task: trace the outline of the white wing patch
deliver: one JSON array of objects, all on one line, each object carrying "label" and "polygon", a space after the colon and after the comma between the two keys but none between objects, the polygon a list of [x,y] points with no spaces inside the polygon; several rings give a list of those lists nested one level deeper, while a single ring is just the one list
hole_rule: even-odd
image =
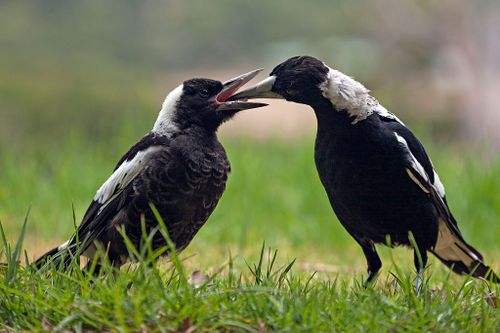
[{"label": "white wing patch", "polygon": [[445,197],[445,189],[436,171],[434,170],[433,169],[434,175],[434,184],[432,184],[435,189],[442,199],[443,198]]},{"label": "white wing patch", "polygon": [[394,133],[396,137],[397,140],[405,147],[410,158],[410,162],[412,166],[419,174],[425,181],[429,183],[429,178],[423,167],[420,163],[415,157],[411,151],[405,139],[401,136],[396,133]]},{"label": "white wing patch", "polygon": [[330,100],[332,104],[340,111],[345,110],[350,116],[355,117],[351,124],[355,124],[365,119],[375,113],[382,117],[394,120],[404,125],[398,118],[379,103],[374,97],[369,94],[370,91],[359,82],[337,70],[330,68],[325,64],[329,69],[327,80],[318,86],[324,97]]},{"label": "white wing patch", "polygon": [[154,147],[150,147],[143,151],[139,151],[131,160],[124,161],[113,173],[103,185],[99,189],[94,197],[94,201],[95,201],[103,205],[100,209],[98,215],[106,205],[119,194],[123,191],[123,190],[145,167],[145,165],[151,154],[157,151],[161,147],[155,146]]},{"label": "white wing patch", "polygon": [[[408,145],[405,139],[401,136],[396,133],[394,133],[398,141],[405,147],[410,158],[410,162],[414,170],[416,170],[423,179],[433,187],[442,199],[445,197],[445,190],[436,171],[433,168],[434,183],[430,183],[428,175],[423,167],[410,150]],[[411,172],[410,170],[406,170],[412,180],[427,193],[429,192],[424,189],[422,185]]]},{"label": "white wing patch", "polygon": [[168,135],[173,132],[177,130],[177,126],[174,121],[177,105],[183,93],[183,84],[181,84],[168,94],[165,99],[156,121],[153,127],[153,132],[159,133],[163,135]]}]

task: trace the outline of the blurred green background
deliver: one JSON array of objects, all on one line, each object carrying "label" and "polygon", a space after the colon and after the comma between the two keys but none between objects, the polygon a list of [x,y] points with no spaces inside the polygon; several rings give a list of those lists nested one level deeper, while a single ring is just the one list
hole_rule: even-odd
[{"label": "blurred green background", "polygon": [[[500,160],[497,155],[500,148],[500,93],[500,41],[497,34],[500,21],[500,3],[496,1],[447,0],[406,2],[394,0],[362,1],[267,1],[200,1],[73,1],[0,1],[0,218],[11,239],[16,236],[28,207],[32,206],[26,250],[31,256],[67,238],[72,230],[72,204],[79,222],[95,191],[108,176],[121,155],[151,127],[165,95],[186,78],[201,76],[223,80],[257,67],[264,67],[267,73],[278,63],[296,54],[312,54],[364,83],[382,103],[415,131],[427,147],[446,187],[450,204],[467,239],[495,260],[499,253],[500,221]],[[227,190],[215,213],[188,249],[202,263],[215,265],[228,250],[242,254],[258,251],[264,239],[291,258],[298,257],[299,262],[320,261],[364,272],[364,261],[361,252],[335,219],[317,177],[313,162],[314,116],[307,107],[274,101],[269,108],[246,112],[221,128],[221,139],[234,166]],[[203,256],[208,247],[220,255]]]}]

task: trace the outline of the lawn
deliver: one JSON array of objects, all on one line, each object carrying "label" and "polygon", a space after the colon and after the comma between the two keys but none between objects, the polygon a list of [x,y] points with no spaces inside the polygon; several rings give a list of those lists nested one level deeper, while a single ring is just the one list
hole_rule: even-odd
[{"label": "lawn", "polygon": [[[139,331],[254,331],[258,332],[281,331],[371,331],[447,332],[472,331],[497,332],[500,325],[499,299],[500,287],[450,274],[437,260],[431,259],[422,293],[417,296],[413,293],[414,275],[411,250],[379,248],[384,266],[376,284],[365,290],[359,285],[365,276],[366,265],[361,250],[342,228],[332,212],[317,176],[313,163],[312,138],[291,141],[262,142],[222,137],[233,167],[227,190],[215,212],[184,253],[169,260],[162,260],[158,266],[136,265],[95,278],[81,274],[76,270],[66,273],[53,269],[41,274],[25,267],[24,262],[68,238],[73,230],[73,212],[79,222],[95,191],[107,177],[121,155],[137,138],[135,131],[123,131],[106,142],[86,140],[79,136],[18,147],[2,147],[0,163],[0,217],[10,248],[14,252],[26,213],[30,209],[22,251],[18,251],[23,263],[18,266],[2,245],[2,262],[10,261],[10,266],[1,268],[0,285],[0,328],[6,330]],[[500,271],[500,194],[500,158],[478,158],[482,153],[464,147],[424,142],[445,185],[450,206],[466,239],[485,255],[486,261]]]}]

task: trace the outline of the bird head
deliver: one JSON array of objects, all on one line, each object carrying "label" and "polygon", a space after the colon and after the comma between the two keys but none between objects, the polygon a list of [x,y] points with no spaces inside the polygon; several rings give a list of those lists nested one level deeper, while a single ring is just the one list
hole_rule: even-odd
[{"label": "bird head", "polygon": [[229,98],[241,87],[259,73],[262,69],[258,69],[244,74],[224,82],[209,79],[199,78],[191,79],[184,82],[167,95],[153,130],[157,132],[163,132],[164,134],[194,126],[202,127],[210,131],[215,131],[223,122],[228,120],[238,112],[244,110],[265,106],[268,104],[234,100],[229,101]]},{"label": "bird head", "polygon": [[238,99],[269,98],[278,98],[299,103],[313,105],[324,98],[320,89],[321,85],[328,80],[328,75],[329,69],[322,61],[310,56],[295,56],[276,66],[267,78],[253,86],[240,92],[231,98]]}]

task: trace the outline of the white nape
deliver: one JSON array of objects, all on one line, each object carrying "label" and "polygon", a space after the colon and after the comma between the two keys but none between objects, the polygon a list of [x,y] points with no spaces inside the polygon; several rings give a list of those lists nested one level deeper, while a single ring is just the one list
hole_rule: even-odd
[{"label": "white nape", "polygon": [[183,84],[181,84],[168,94],[165,99],[156,121],[153,127],[152,131],[156,133],[164,135],[168,135],[178,129],[174,121],[178,103],[179,102],[183,92]]},{"label": "white nape", "polygon": [[333,106],[339,111],[346,111],[351,116],[355,117],[353,124],[365,119],[374,112],[374,107],[377,103],[374,105],[368,105],[374,103],[367,103],[373,100],[372,99],[367,88],[357,81],[341,72],[327,66],[329,70],[326,81],[322,83],[319,87],[324,97],[330,100]]},{"label": "white nape", "polygon": [[379,116],[395,120],[403,124],[397,117],[385,109],[374,97],[369,94],[370,90],[365,87],[359,82],[337,70],[331,68],[326,65],[329,69],[326,82],[321,83],[319,87],[324,97],[330,100],[333,106],[339,111],[344,111],[354,118],[352,124],[358,123],[374,113],[378,114]]}]

